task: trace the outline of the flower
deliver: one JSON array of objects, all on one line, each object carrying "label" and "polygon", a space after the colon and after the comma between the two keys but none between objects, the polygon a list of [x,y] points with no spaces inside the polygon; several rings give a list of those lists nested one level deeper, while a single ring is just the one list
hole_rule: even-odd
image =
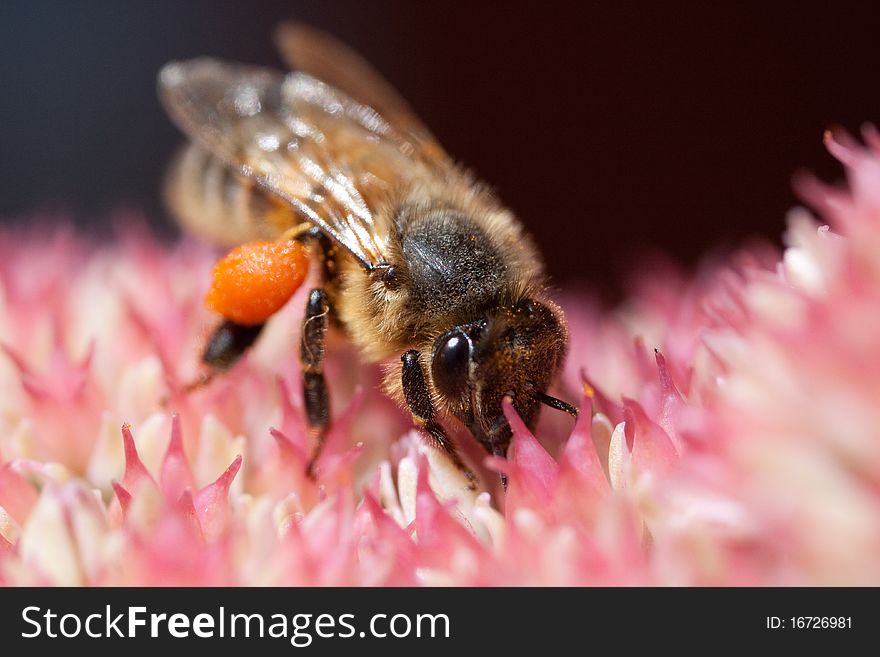
[{"label": "flower", "polygon": [[[187,391],[198,370],[198,355],[215,320],[202,303],[215,253],[197,243],[162,244],[134,218],[123,221],[116,240],[101,243],[66,228],[4,229],[0,237],[0,577],[4,584],[113,585],[694,585],[880,584],[880,340],[880,136],[867,128],[864,147],[845,135],[828,136],[828,148],[847,168],[849,187],[834,188],[803,178],[797,188],[826,224],[802,207],[791,212],[784,252],[755,247],[689,276],[673,270],[643,272],[624,306],[609,312],[574,294],[563,299],[573,341],[558,395],[580,400],[581,413],[574,427],[563,414],[545,413],[533,436],[507,402],[503,408],[514,434],[507,460],[487,456],[464,435],[457,442],[484,482],[477,492],[443,454],[428,447],[400,410],[379,392],[379,367],[360,365],[350,344],[330,343],[326,373],[333,392],[334,419],[314,482],[304,472],[313,445],[303,422],[296,355],[303,291],[278,312],[245,360],[206,387]],[[501,490],[499,472],[507,474],[510,488]]]}]

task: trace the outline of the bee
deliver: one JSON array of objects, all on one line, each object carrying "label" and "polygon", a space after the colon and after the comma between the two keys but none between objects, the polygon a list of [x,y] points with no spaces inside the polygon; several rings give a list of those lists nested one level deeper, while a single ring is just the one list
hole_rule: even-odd
[{"label": "bee", "polygon": [[462,424],[489,454],[505,458],[512,432],[501,407],[506,396],[527,426],[534,427],[542,403],[575,416],[578,409],[546,393],[563,364],[568,343],[564,313],[550,298],[541,256],[519,221],[486,188],[452,160],[397,92],[356,53],[326,34],[305,26],[286,24],[277,31],[276,40],[290,73],[203,58],[167,64],[159,74],[159,94],[170,116],[191,141],[173,167],[166,187],[170,208],[184,228],[220,244],[239,247],[215,268],[215,286],[228,303],[220,311],[225,317],[208,342],[202,360],[213,372],[229,368],[256,340],[265,321],[289,298],[302,279],[298,248],[321,263],[321,285],[308,293],[302,328],[300,350],[305,416],[317,444],[308,470],[312,475],[330,420],[330,400],[323,369],[326,331],[335,324],[353,341],[367,362],[386,362],[384,385],[388,394],[408,410],[421,433],[464,472],[473,488],[476,476],[464,464],[444,426]]}]

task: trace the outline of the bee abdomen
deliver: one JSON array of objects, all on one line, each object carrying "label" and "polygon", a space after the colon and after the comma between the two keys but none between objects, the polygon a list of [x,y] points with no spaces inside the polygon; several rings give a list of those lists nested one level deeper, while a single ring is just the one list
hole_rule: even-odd
[{"label": "bee abdomen", "polygon": [[218,159],[197,146],[190,143],[179,155],[171,167],[166,184],[166,197],[170,210],[185,230],[222,245],[232,245],[251,240],[273,238],[296,222],[293,210],[282,201],[268,195],[262,191],[250,180],[242,176]]}]

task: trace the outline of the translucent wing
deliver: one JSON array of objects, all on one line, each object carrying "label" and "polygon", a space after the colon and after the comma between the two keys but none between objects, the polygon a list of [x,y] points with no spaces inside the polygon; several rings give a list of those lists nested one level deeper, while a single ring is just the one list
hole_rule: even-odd
[{"label": "translucent wing", "polygon": [[284,76],[272,70],[226,63],[204,58],[165,66],[159,76],[160,96],[173,119],[196,143],[244,177],[252,180],[262,189],[283,200],[302,217],[317,226],[369,270],[385,262],[384,239],[374,220],[374,209],[390,188],[403,181],[435,175],[432,165],[417,157],[411,141],[390,126],[379,114],[320,81],[300,72]]},{"label": "translucent wing", "polygon": [[421,157],[441,167],[449,165],[449,158],[427,128],[418,118],[409,105],[392,86],[361,56],[346,45],[328,34],[300,23],[282,23],[276,31],[275,38],[277,46],[284,61],[291,69],[300,71],[333,86],[357,102],[373,108],[408,141]]}]

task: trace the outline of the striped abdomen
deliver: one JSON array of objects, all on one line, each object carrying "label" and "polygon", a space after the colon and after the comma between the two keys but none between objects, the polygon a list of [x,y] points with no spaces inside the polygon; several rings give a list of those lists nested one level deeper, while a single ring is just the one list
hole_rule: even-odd
[{"label": "striped abdomen", "polygon": [[221,245],[229,246],[256,239],[272,239],[297,222],[295,213],[286,203],[263,192],[250,180],[243,177],[216,158],[197,146],[189,144],[178,156],[170,168],[165,190],[168,206],[184,230]]}]

